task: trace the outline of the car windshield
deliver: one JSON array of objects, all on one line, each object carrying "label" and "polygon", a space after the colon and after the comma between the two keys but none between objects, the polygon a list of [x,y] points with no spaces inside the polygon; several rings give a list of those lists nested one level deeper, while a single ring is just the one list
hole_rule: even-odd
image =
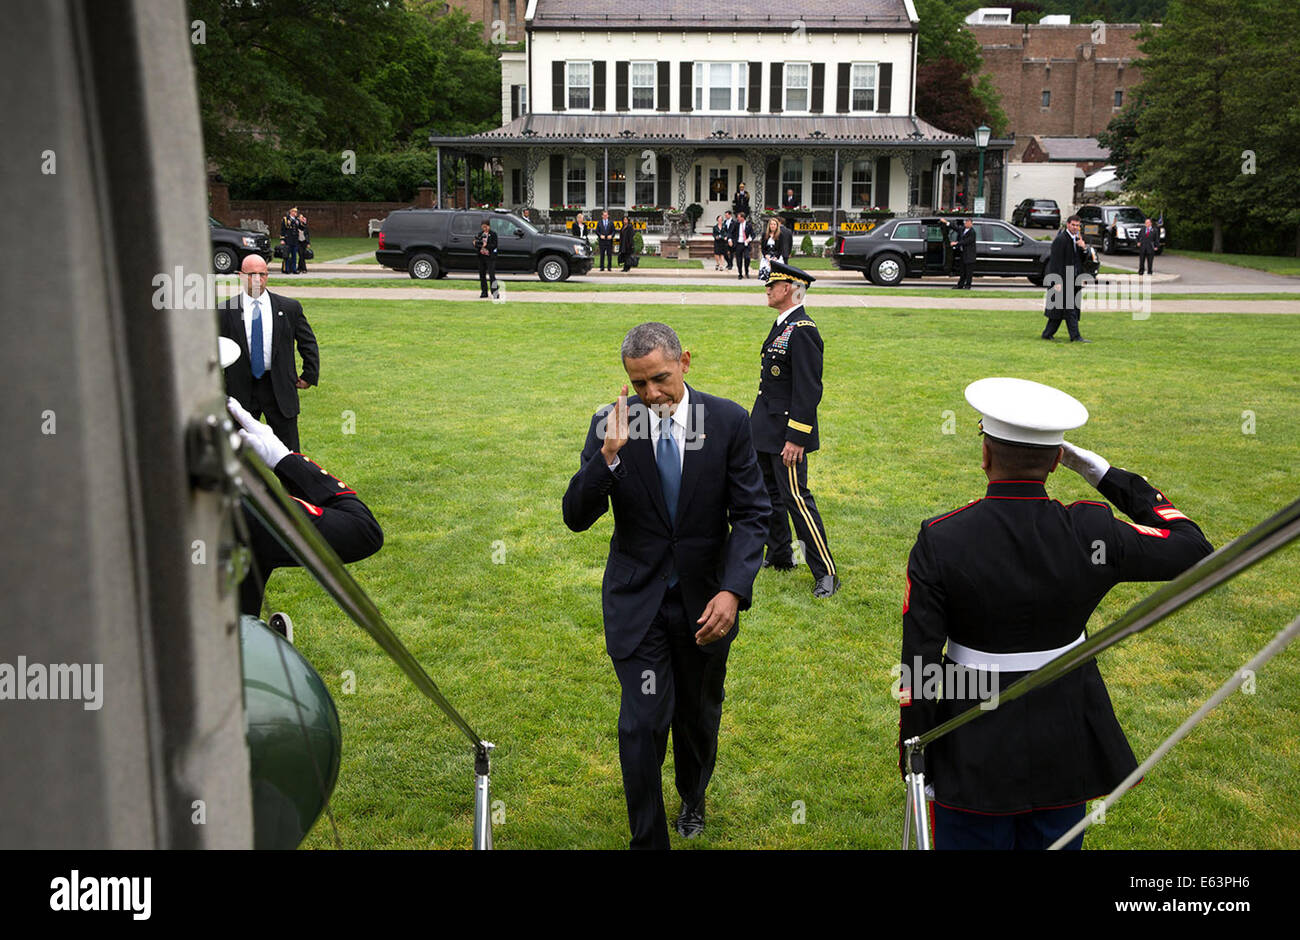
[{"label": "car windshield", "polygon": [[1115,217],[1116,221],[1130,223],[1144,223],[1146,216],[1137,208],[1128,207],[1117,210]]}]

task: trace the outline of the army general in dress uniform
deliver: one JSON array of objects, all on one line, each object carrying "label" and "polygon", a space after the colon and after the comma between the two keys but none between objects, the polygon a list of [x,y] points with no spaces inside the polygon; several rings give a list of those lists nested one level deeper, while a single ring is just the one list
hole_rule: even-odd
[{"label": "army general in dress uniform", "polygon": [[814,580],[813,595],[828,598],[841,587],[820,514],[807,484],[807,455],[819,447],[817,408],[822,396],[823,343],[816,326],[803,307],[804,294],[814,278],[798,268],[772,260],[766,283],[767,305],[779,313],[762,346],[759,391],[751,415],[753,441],[773,510],[770,518],[764,566],[786,571],[794,566],[787,514],[792,520]]},{"label": "army general in dress uniform", "polygon": [[[1088,618],[1115,583],[1127,581],[1162,581],[1174,578],[1213,551],[1200,529],[1161,492],[1136,474],[1113,467],[1099,455],[1064,442],[1064,432],[1081,426],[1089,417],[1083,405],[1058,389],[1019,379],[988,378],[968,386],[965,397],[983,416],[982,467],[989,479],[986,496],[924,522],[909,557],[903,618],[900,744],[981,703],[1084,640]],[[1137,765],[1094,660],[934,741],[926,750],[926,774],[934,789],[935,848],[1044,849],[1083,818],[1086,801],[1112,791]],[[1064,505],[1048,497],[1044,481],[1060,462],[1078,473],[1133,521],[1117,518],[1105,502],[1086,500]],[[938,697],[936,675],[944,677],[942,699]],[[1066,847],[1081,848],[1082,833]]]}]

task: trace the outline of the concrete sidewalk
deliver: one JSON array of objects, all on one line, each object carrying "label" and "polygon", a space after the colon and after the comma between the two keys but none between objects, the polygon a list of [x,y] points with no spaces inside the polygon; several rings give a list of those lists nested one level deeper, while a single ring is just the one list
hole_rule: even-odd
[{"label": "concrete sidewalk", "polygon": [[[588,304],[609,306],[632,304],[708,306],[715,305],[761,306],[762,292],[731,292],[611,291],[531,291],[505,282],[502,303]],[[958,312],[1000,311],[1043,311],[1043,295],[1041,289],[1022,298],[981,298],[975,292],[952,296],[941,294],[933,297],[872,295],[856,295],[843,292],[820,294],[809,298],[809,308],[850,307],[869,309],[937,309]],[[297,287],[290,281],[280,281],[271,285],[274,292],[298,299],[400,300],[431,302],[495,303],[480,298],[471,291],[459,289],[407,287],[381,288]],[[1163,300],[1150,302],[1150,313],[1244,313],[1294,315],[1300,314],[1299,296],[1295,301],[1207,300]],[[1084,294],[1083,313],[1098,312]]]}]

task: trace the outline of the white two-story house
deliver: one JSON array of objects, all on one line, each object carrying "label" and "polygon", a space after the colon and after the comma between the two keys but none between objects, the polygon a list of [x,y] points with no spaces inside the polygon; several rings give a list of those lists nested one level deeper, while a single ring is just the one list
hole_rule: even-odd
[{"label": "white two-story house", "polygon": [[[738,0],[656,0],[641,12],[600,0],[529,0],[525,17],[526,51],[502,54],[503,111],[512,118],[499,129],[463,138],[430,137],[443,152],[495,160],[503,169],[504,203],[539,210],[578,206],[591,213],[607,207],[617,217],[632,207],[682,208],[700,203],[706,226],[729,206],[739,183],[745,182],[755,213],[780,206],[788,189],[799,203],[838,223],[874,206],[901,212],[945,205],[942,175],[947,150],[960,157],[975,150],[974,127],[950,134],[914,117],[917,19],[912,0],[792,0],[776,12]],[[1003,154],[1012,142],[994,140],[988,149],[990,184],[1000,179]],[[991,185],[989,214],[998,214],[1000,186]]]}]

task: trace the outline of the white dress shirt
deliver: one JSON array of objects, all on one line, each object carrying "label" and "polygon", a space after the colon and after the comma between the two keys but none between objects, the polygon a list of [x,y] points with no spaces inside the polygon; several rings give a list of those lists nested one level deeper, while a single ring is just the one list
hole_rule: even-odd
[{"label": "white dress shirt", "polygon": [[[685,436],[687,428],[687,417],[689,413],[689,388],[684,387],[684,394],[670,417],[669,429],[677,448],[679,471],[684,470]],[[658,415],[647,406],[647,418],[650,425],[652,448],[657,462],[661,420]],[[607,465],[612,472],[620,465],[621,457],[617,455],[614,462]],[[629,421],[631,425],[631,415]]]},{"label": "white dress shirt", "polygon": [[[269,373],[271,364],[273,323],[274,314],[269,294],[265,289],[256,300],[260,305],[262,326],[263,364]],[[242,316],[250,358],[251,368],[253,305],[255,301],[246,291],[241,291],[240,297],[242,308]]]},{"label": "white dress shirt", "polygon": [[802,306],[802,304],[794,304],[782,312],[776,319],[776,324],[781,325],[789,316],[794,310]]}]

